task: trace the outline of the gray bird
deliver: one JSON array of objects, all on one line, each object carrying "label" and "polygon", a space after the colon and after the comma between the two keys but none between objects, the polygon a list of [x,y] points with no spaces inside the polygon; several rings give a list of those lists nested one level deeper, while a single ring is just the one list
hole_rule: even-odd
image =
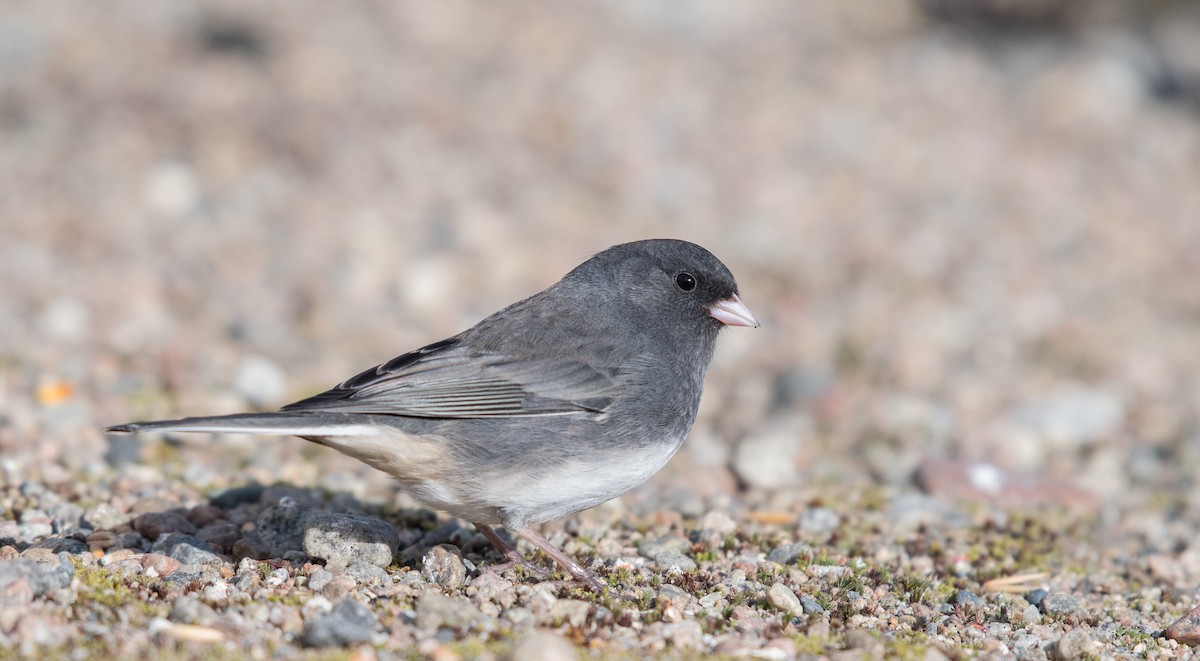
[{"label": "gray bird", "polygon": [[110,433],[191,432],[293,435],[338,450],[391,475],[421,503],[472,522],[510,562],[524,564],[524,559],[491,528],[499,524],[530,541],[577,579],[600,591],[602,585],[586,570],[529,527],[601,504],[645,482],[675,454],[695,420],[707,369],[719,330],[727,325],[757,327],[759,322],[739,298],[735,279],[725,265],[703,247],[684,241],[659,239],[617,245],[593,256],[551,287],[495,313],[464,332],[400,356],[360,374],[327,391],[283,407],[280,411],[133,423],[106,428]]}]

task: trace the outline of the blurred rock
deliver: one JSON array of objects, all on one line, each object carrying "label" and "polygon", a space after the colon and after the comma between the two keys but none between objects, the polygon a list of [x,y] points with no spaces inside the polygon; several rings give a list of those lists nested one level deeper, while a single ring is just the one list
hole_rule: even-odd
[{"label": "blurred rock", "polygon": [[574,646],[564,638],[548,631],[535,630],[520,637],[513,644],[504,658],[510,661],[577,661],[580,657]]},{"label": "blurred rock", "polygon": [[802,448],[812,434],[812,423],[806,416],[793,415],[779,420],[764,432],[748,437],[740,443],[734,453],[733,468],[739,479],[751,486],[766,489],[772,489],[798,481],[799,475],[797,462]]},{"label": "blurred rock", "polygon": [[364,605],[352,599],[343,599],[335,604],[329,613],[316,616],[306,624],[300,638],[301,643],[308,647],[328,647],[370,643],[379,624],[372,612]]},{"label": "blurred rock", "polygon": [[483,616],[473,605],[466,601],[446,596],[430,590],[425,590],[418,599],[416,609],[416,623],[418,627],[429,629],[444,627],[457,630],[464,630],[468,629],[481,620]]},{"label": "blurred rock", "polygon": [[239,393],[251,406],[260,408],[278,405],[287,392],[287,377],[283,369],[274,362],[264,356],[248,356],[242,360],[235,373],[233,384]]}]

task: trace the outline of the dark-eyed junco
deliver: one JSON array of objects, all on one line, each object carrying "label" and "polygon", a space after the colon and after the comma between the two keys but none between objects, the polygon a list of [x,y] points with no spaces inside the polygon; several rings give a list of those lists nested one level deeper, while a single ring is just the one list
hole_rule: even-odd
[{"label": "dark-eyed junco", "polygon": [[614,246],[590,258],[548,289],[497,312],[462,333],[405,354],[366,371],[325,392],[283,407],[280,411],[133,423],[109,427],[106,432],[203,432],[295,435],[342,452],[390,474],[420,502],[472,522],[512,563],[524,561],[490,526],[501,525],[529,540],[578,579],[598,590],[602,587],[591,574],[529,527],[601,504],[641,484],[661,468],[679,448],[694,421],[718,333],[724,325],[757,327],[759,322],[739,298],[735,278],[719,260],[702,247],[681,240],[646,240]]}]

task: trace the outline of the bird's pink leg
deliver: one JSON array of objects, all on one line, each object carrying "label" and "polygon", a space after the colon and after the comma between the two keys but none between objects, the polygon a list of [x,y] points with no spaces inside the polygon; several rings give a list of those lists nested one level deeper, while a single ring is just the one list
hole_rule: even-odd
[{"label": "bird's pink leg", "polygon": [[527,527],[522,529],[515,531],[524,537],[556,562],[576,579],[585,583],[597,593],[604,593],[604,586],[593,575],[537,533]]},{"label": "bird's pink leg", "polygon": [[[524,537],[556,562],[574,578],[583,582],[596,592],[604,592],[604,586],[589,572],[537,533],[527,527],[514,531]],[[544,577],[546,573],[533,567],[510,545],[506,542],[488,524],[474,523],[476,527],[496,548],[507,560],[507,562],[490,566],[489,570],[500,573],[518,564],[540,577]]]}]

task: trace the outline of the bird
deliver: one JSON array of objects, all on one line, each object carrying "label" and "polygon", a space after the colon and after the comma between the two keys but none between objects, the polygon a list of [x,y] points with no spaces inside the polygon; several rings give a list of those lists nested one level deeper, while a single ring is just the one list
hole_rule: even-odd
[{"label": "bird", "polygon": [[607,502],[643,483],[664,466],[683,443],[696,418],[705,376],[720,330],[728,326],[759,327],[759,321],[741,299],[733,273],[707,249],[682,239],[649,239],[616,245],[593,255],[547,289],[504,308],[458,334],[395,357],[318,394],[287,405],[276,411],[126,423],[105,428],[105,433],[189,432],[291,435],[340,451],[390,475],[421,504],[471,522],[508,561],[497,567],[528,563],[495,529],[498,525],[526,539],[573,577],[600,593],[604,587],[590,572],[531,528]]}]

